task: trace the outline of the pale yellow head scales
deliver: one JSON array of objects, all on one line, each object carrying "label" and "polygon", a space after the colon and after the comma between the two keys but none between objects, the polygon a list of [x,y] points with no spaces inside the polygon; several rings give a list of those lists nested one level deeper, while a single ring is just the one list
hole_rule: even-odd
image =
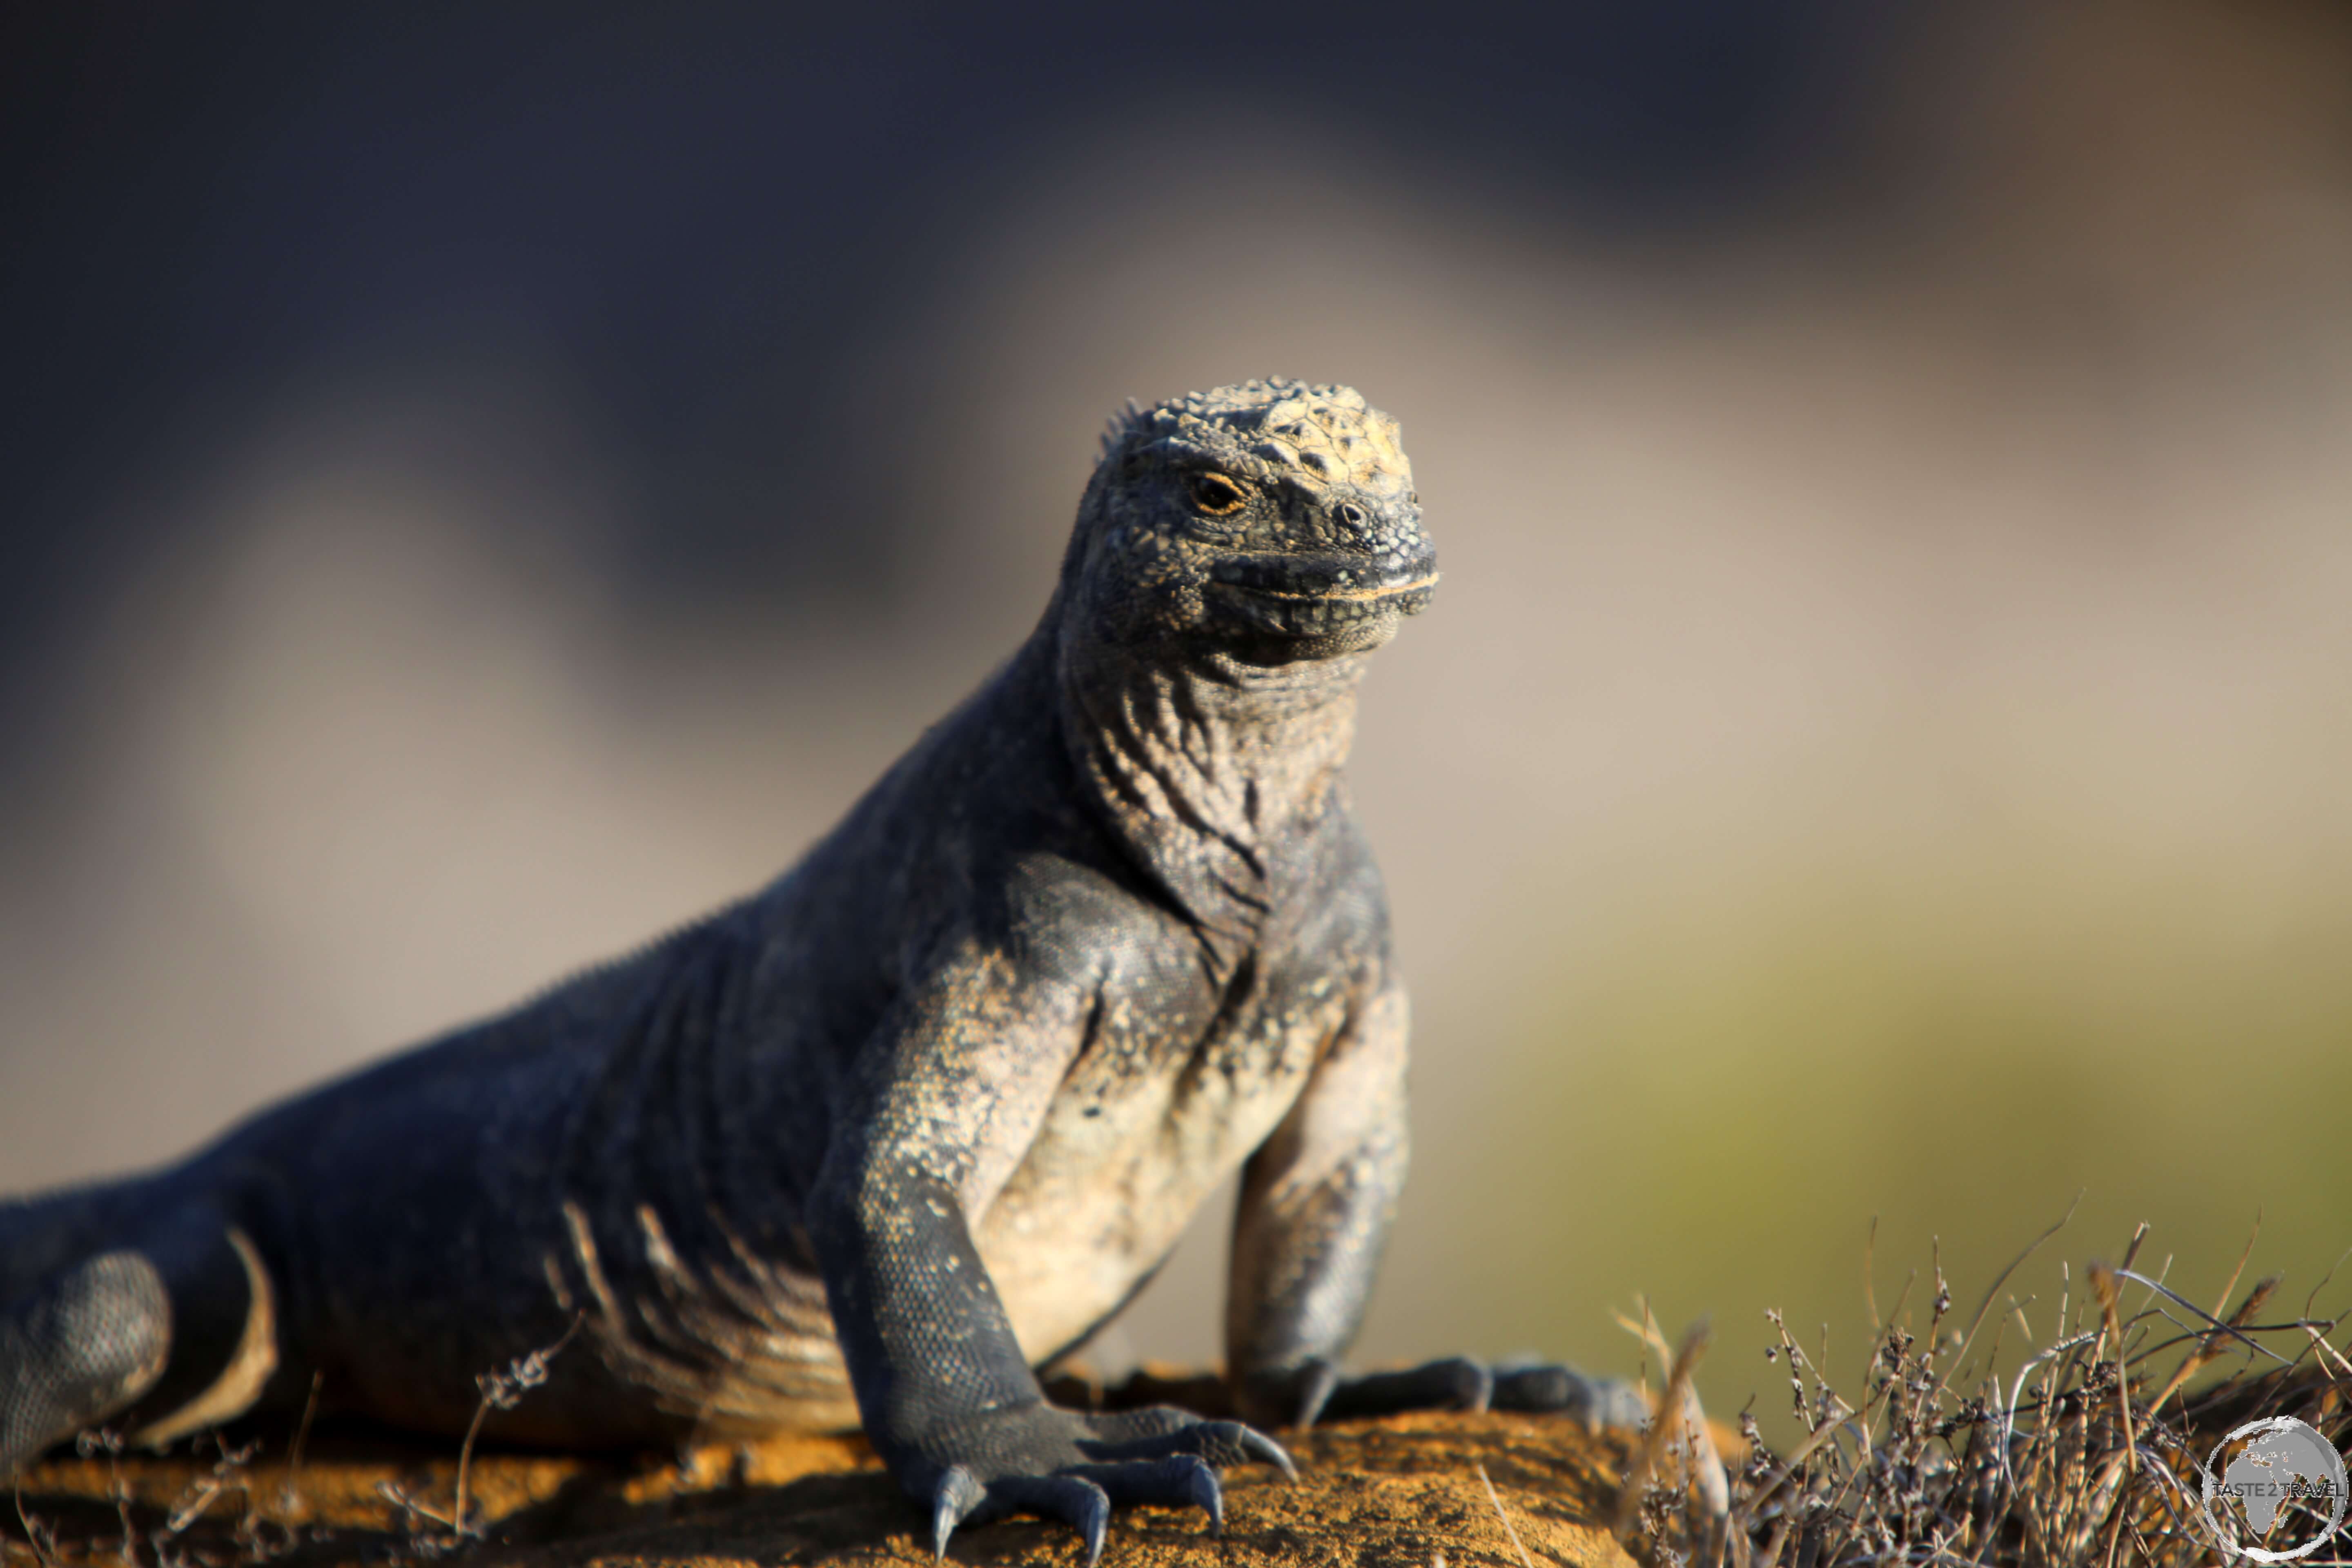
[{"label": "pale yellow head scales", "polygon": [[1256,380],[1172,399],[1115,420],[1106,447],[1143,433],[1220,447],[1234,446],[1287,477],[1323,486],[1346,484],[1379,499],[1403,494],[1412,488],[1410,465],[1402,448],[1399,422],[1372,407],[1351,387],[1280,380]]}]

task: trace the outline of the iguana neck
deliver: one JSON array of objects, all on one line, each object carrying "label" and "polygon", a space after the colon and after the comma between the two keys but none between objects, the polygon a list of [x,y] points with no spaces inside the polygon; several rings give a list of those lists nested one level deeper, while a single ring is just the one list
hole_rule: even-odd
[{"label": "iguana neck", "polygon": [[1356,697],[1368,655],[1267,666],[1245,664],[1222,652],[1166,653],[1072,637],[1062,643],[1057,662],[1058,707],[1083,785],[1111,831],[1182,909],[1199,933],[1213,968],[1228,976],[1254,946],[1303,858],[1291,852],[1334,808],[1353,733]]}]

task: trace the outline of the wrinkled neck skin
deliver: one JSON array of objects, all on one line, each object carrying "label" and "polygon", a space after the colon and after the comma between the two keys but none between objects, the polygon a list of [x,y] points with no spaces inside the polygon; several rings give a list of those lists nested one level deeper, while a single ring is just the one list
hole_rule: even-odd
[{"label": "wrinkled neck skin", "polygon": [[1255,947],[1297,857],[1290,847],[1315,831],[1332,806],[1353,736],[1356,697],[1371,649],[1270,664],[1250,662],[1212,641],[1113,644],[1068,627],[1057,650],[1057,694],[1066,734],[1083,783],[1111,831],[1192,921],[1213,979],[1223,984]]}]

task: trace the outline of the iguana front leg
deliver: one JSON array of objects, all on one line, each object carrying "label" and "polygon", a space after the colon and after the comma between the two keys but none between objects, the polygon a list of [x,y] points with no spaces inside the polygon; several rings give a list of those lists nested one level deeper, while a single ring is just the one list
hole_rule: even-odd
[{"label": "iguana front leg", "polygon": [[901,1009],[865,1056],[866,1084],[819,1175],[809,1223],[839,1341],[869,1439],[906,1491],[930,1509],[935,1553],[958,1524],[1024,1510],[1060,1517],[1083,1531],[1090,1565],[1100,1554],[1111,1506],[1125,1502],[1197,1503],[1221,1529],[1223,1501],[1213,1466],[1250,1459],[1292,1468],[1278,1444],[1235,1422],[1209,1422],[1169,1407],[1097,1416],[1048,1404],[980,1257],[968,1216],[999,1188],[1030,1142],[1082,1038],[1087,990],[1067,983],[1020,983],[1001,959],[978,954],[950,965]]},{"label": "iguana front leg", "polygon": [[1405,1087],[1407,1004],[1402,988],[1391,981],[1373,989],[1328,1050],[1296,1107],[1245,1166],[1234,1235],[1226,1322],[1228,1377],[1241,1413],[1264,1425],[1307,1426],[1318,1419],[1436,1408],[1566,1412],[1596,1425],[1633,1426],[1646,1417],[1646,1407],[1633,1388],[1551,1363],[1495,1370],[1465,1356],[1442,1359],[1409,1370],[1344,1378],[1339,1363],[1360,1321],[1408,1164]]}]

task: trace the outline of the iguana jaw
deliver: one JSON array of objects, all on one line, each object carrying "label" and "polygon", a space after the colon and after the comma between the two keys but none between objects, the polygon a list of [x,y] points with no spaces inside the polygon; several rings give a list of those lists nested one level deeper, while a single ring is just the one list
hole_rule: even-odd
[{"label": "iguana jaw", "polygon": [[1433,596],[1438,577],[1433,552],[1424,551],[1404,560],[1385,562],[1357,554],[1259,552],[1227,555],[1212,565],[1206,600],[1219,616],[1253,633],[1300,639],[1324,638],[1347,631],[1370,631],[1426,608]]}]

